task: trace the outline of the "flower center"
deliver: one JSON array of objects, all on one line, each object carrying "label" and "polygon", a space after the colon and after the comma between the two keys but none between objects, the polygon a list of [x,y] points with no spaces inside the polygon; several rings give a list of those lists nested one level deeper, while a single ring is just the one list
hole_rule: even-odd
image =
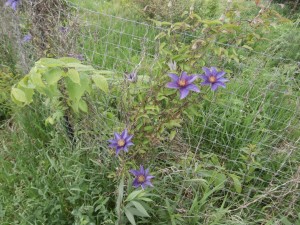
[{"label": "flower center", "polygon": [[181,87],[185,87],[187,85],[187,81],[185,79],[181,79],[178,81],[178,85]]},{"label": "flower center", "polygon": [[214,76],[210,76],[209,78],[209,82],[214,83],[216,82],[216,77]]},{"label": "flower center", "polygon": [[124,139],[120,139],[120,141],[119,139],[117,143],[119,147],[123,147],[125,144],[125,140]]},{"label": "flower center", "polygon": [[145,182],[146,179],[144,175],[139,175],[137,178],[138,183],[142,183]]}]

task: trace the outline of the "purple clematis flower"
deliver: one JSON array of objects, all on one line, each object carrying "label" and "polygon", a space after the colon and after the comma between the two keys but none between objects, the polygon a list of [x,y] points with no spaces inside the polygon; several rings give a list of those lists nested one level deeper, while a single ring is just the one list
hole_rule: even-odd
[{"label": "purple clematis flower", "polygon": [[136,70],[130,73],[125,73],[125,75],[126,79],[130,82],[134,82],[133,83],[137,82],[138,79],[137,72]]},{"label": "purple clematis flower", "polygon": [[203,67],[205,74],[199,76],[205,81],[200,84],[203,85],[211,85],[211,89],[214,91],[216,91],[219,86],[226,88],[225,83],[225,82],[230,81],[222,77],[227,73],[224,71],[219,71],[219,73],[215,67],[211,67],[210,69],[206,67]]},{"label": "purple clematis flower", "polygon": [[197,75],[192,75],[188,76],[186,72],[184,70],[181,74],[181,75],[179,78],[176,74],[170,73],[169,75],[172,79],[173,81],[168,83],[166,86],[169,88],[179,89],[180,93],[180,99],[182,99],[186,97],[189,93],[190,89],[191,91],[200,92],[199,88],[196,85],[192,84],[198,77]]},{"label": "purple clematis flower", "polygon": [[28,34],[24,36],[22,40],[22,43],[27,42],[28,42],[32,39],[32,35],[30,34]]},{"label": "purple clematis flower", "polygon": [[130,170],[130,174],[131,172],[135,177],[134,182],[133,180],[133,185],[136,189],[137,188],[140,186],[144,189],[147,187],[145,186],[149,186],[153,187],[153,186],[150,180],[155,177],[149,174],[149,169],[144,170],[144,168],[141,164],[140,169],[141,170]]},{"label": "purple clematis flower", "polygon": [[15,11],[16,11],[19,4],[20,4],[21,0],[8,0],[5,4],[6,7],[10,7],[11,8]]},{"label": "purple clematis flower", "polygon": [[115,138],[110,140],[109,139],[110,144],[109,146],[113,148],[116,148],[116,156],[121,150],[125,150],[123,151],[128,152],[128,147],[134,145],[131,141],[133,135],[129,135],[127,129],[126,129],[120,134],[119,134],[115,132],[114,134]]}]

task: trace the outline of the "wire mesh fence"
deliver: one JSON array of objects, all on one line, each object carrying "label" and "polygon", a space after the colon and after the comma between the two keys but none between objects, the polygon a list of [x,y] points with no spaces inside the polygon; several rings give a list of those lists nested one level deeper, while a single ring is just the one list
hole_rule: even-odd
[{"label": "wire mesh fence", "polygon": [[[294,76],[299,72],[299,62],[293,59],[276,56],[266,52],[251,51],[239,46],[217,42],[213,44],[228,49],[242,51],[244,55],[251,55],[251,61],[244,60],[236,63],[238,68],[230,78],[230,83],[220,96],[210,95],[203,109],[197,113],[202,115],[192,122],[186,121],[193,124],[192,129],[188,124],[177,130],[178,136],[169,147],[169,151],[174,153],[174,158],[183,158],[187,164],[191,163],[190,168],[191,172],[197,170],[191,162],[201,163],[202,152],[211,156],[216,155],[220,161],[216,164],[204,165],[196,177],[206,177],[205,171],[212,167],[222,174],[222,167],[226,166],[226,175],[233,174],[242,178],[242,182],[247,184],[250,188],[245,192],[238,193],[225,186],[218,195],[233,204],[229,212],[235,213],[237,222],[240,216],[247,215],[250,222],[256,224],[250,218],[266,218],[271,214],[280,214],[284,215],[295,214],[296,207],[299,203],[300,166],[296,159],[299,154],[299,137],[288,135],[294,131],[300,130],[300,105],[298,92],[291,91],[291,87],[299,88],[299,83]],[[43,23],[39,29],[33,26],[40,23],[38,14],[30,29],[32,37],[32,42],[22,42],[26,29],[19,26],[21,20],[32,14],[20,16],[15,12],[2,8],[0,12],[0,35],[9,39],[18,55],[18,64],[26,73],[36,60],[43,55],[52,57],[71,56],[78,58],[99,69],[107,69],[115,71],[116,76],[108,79],[118,79],[118,85],[123,88],[125,81],[125,74],[137,70],[139,79],[146,75],[151,76],[152,68],[159,60],[159,41],[154,38],[165,28],[155,26],[148,23],[136,21],[83,8],[69,2],[69,8],[49,17],[55,20],[47,24],[53,29],[42,35]],[[110,123],[118,124],[119,120],[109,119],[100,110],[109,106],[103,102],[101,107],[92,106],[91,110],[92,115],[82,119],[81,124],[77,124],[76,130],[81,130],[83,125],[87,123],[92,126],[99,122],[103,124]],[[283,68],[275,65],[271,74],[263,81],[258,78],[267,73],[264,64],[276,59],[281,65],[287,64],[291,70],[283,72]],[[174,165],[161,172],[171,177],[175,174],[180,174],[180,169]],[[172,185],[183,186],[188,193],[190,185],[184,181]],[[197,38],[197,36],[187,33],[182,33],[182,39]],[[256,209],[256,203],[268,207],[264,210]],[[120,114],[126,113],[123,107],[119,105]],[[109,100],[117,98],[112,92]],[[210,61],[206,64],[215,65],[215,61]],[[48,12],[43,12],[40,16],[44,16]],[[157,160],[164,156],[158,155]],[[251,174],[249,178],[245,172]],[[184,214],[184,205],[182,209]]]}]

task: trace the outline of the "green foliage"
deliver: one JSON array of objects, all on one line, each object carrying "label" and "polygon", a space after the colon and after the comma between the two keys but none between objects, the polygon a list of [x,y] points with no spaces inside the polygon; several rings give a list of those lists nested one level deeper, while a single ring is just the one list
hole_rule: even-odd
[{"label": "green foliage", "polygon": [[6,34],[2,34],[1,32],[0,41],[0,69],[4,66],[8,67],[11,73],[15,74],[17,73],[16,69],[17,71],[16,65],[17,67],[17,56],[16,49],[15,51],[13,40]]},{"label": "green foliage", "polygon": [[11,86],[16,82],[17,76],[10,72],[8,68],[2,68],[4,69],[0,69],[0,91],[1,89],[0,98],[0,120],[1,122],[7,119],[11,116],[12,112],[13,105],[10,99],[10,96]]},{"label": "green foliage", "polygon": [[[91,94],[92,90],[92,81],[98,88],[107,93],[108,91],[108,83],[103,75],[109,71],[98,71],[93,68],[94,67],[82,65],[79,60],[72,58],[62,58],[58,59],[48,58],[43,58],[36,62],[35,66],[31,70],[16,86],[12,88],[11,95],[14,102],[20,105],[29,105],[34,99],[34,93],[36,92],[46,97],[54,105],[62,105],[66,103],[76,114],[80,110],[84,112],[88,112],[88,106],[86,102],[83,98],[86,92],[87,93]],[[48,122],[53,124],[54,119],[60,119],[60,115],[58,110],[54,116],[47,119]],[[61,110],[66,110],[64,105]]]}]

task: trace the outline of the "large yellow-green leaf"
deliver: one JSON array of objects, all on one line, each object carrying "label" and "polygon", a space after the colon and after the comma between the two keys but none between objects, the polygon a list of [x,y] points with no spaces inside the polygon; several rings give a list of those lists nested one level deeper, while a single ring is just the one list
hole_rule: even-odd
[{"label": "large yellow-green leaf", "polygon": [[104,76],[97,74],[92,76],[93,81],[97,87],[107,93],[108,91],[108,84],[106,78]]},{"label": "large yellow-green leaf", "polygon": [[48,85],[51,85],[57,83],[61,78],[63,73],[64,73],[62,69],[58,68],[51,68],[51,69],[47,71],[47,72],[43,74],[43,77],[46,81]]},{"label": "large yellow-green leaf", "polygon": [[79,71],[77,71],[74,69],[69,69],[67,75],[74,83],[80,84],[80,76],[78,72]]}]

